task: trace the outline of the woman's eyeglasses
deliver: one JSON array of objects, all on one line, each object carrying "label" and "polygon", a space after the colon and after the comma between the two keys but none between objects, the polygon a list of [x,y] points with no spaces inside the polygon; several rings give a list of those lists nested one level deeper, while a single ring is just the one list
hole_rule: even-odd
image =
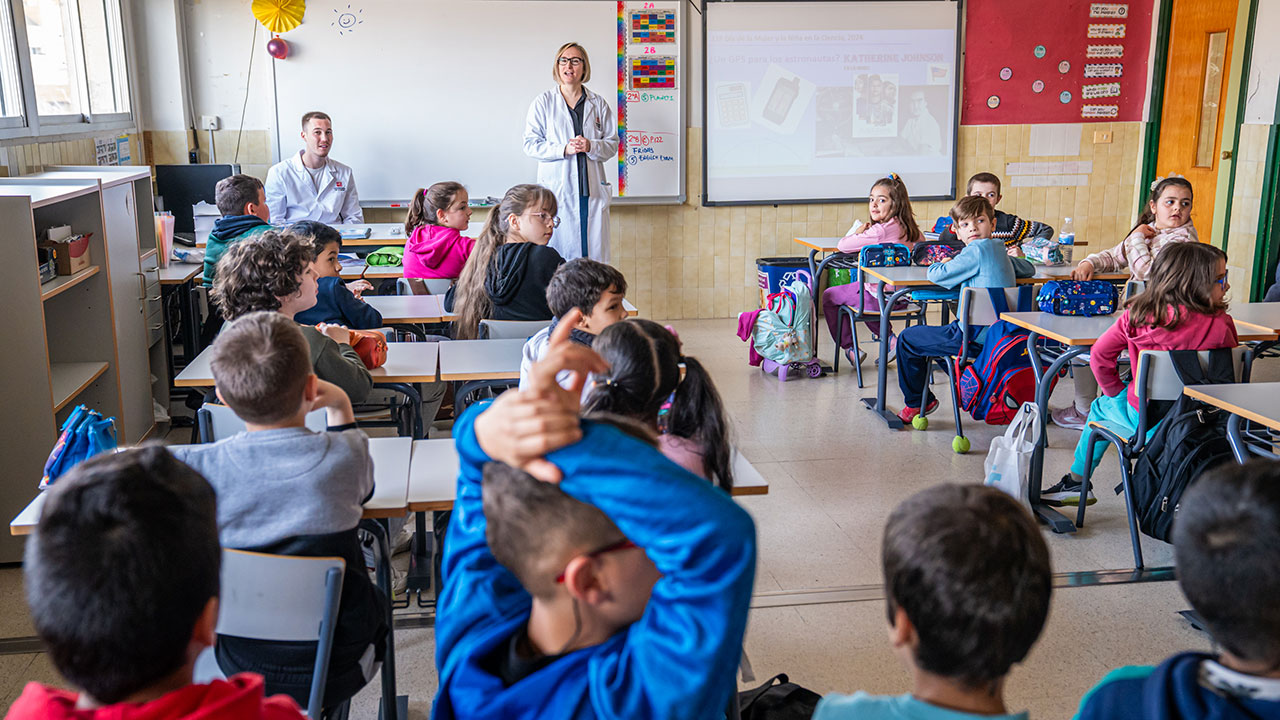
[{"label": "woman's eyeglasses", "polygon": [[561,57],[557,59],[560,66],[565,66],[570,65],[574,67],[582,67],[585,61],[581,58],[573,57]]},{"label": "woman's eyeglasses", "polygon": [[[593,559],[608,553],[637,547],[633,542],[628,539],[624,538],[623,539],[591,552],[583,554],[584,556]],[[561,572],[556,578],[556,583],[563,583],[565,579],[565,572]]]}]

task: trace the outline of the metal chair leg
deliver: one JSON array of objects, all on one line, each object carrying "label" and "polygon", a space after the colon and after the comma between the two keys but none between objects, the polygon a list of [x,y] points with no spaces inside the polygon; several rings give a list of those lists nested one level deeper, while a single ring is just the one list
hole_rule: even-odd
[{"label": "metal chair leg", "polygon": [[949,382],[953,407],[953,414],[955,425],[955,433],[957,437],[964,437],[961,414],[961,410],[958,395],[958,378],[953,370],[954,363],[948,360],[939,361],[944,364],[944,369],[947,373]]},{"label": "metal chair leg", "polygon": [[1131,487],[1130,472],[1127,462],[1121,461],[1121,475],[1125,498],[1125,504],[1135,564],[1135,569],[1142,570],[1144,565],[1135,511],[1133,505],[1133,499]]}]

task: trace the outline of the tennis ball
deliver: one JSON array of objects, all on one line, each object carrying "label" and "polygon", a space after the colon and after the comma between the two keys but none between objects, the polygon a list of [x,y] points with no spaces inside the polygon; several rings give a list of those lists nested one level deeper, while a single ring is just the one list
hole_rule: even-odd
[{"label": "tennis ball", "polygon": [[913,428],[917,430],[923,431],[927,429],[928,425],[927,417],[918,414],[911,422]]},{"label": "tennis ball", "polygon": [[971,448],[970,440],[966,437],[960,436],[956,436],[953,440],[952,447],[954,452],[961,454],[967,453]]}]

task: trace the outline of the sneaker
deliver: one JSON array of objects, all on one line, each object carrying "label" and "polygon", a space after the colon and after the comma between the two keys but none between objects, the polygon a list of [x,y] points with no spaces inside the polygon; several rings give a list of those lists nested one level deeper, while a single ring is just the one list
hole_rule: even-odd
[{"label": "sneaker", "polygon": [[1082,430],[1086,427],[1087,421],[1087,415],[1080,413],[1073,403],[1067,407],[1057,410],[1051,411],[1051,418],[1054,423],[1060,427],[1072,430]]},{"label": "sneaker", "polygon": [[[1080,497],[1081,483],[1073,479],[1069,472],[1058,483],[1041,491],[1041,500],[1045,505],[1056,506],[1062,506],[1067,505],[1078,506]],[[1086,497],[1086,505],[1096,504],[1096,497],[1092,493],[1091,484]]]},{"label": "sneaker", "polygon": [[[896,358],[896,352],[897,338],[896,334],[891,334],[888,339],[888,345],[886,365],[895,362]],[[878,356],[876,361],[878,366],[879,360]]]},{"label": "sneaker", "polygon": [[846,358],[851,365],[855,366],[860,366],[866,357],[866,352],[860,348],[857,348],[856,362],[853,354],[854,348],[847,348],[845,351]]},{"label": "sneaker", "polygon": [[[899,419],[905,424],[910,424],[915,417],[921,414],[919,408],[904,407],[898,415]],[[938,401],[935,397],[927,406],[923,412],[926,416],[938,407]]]}]

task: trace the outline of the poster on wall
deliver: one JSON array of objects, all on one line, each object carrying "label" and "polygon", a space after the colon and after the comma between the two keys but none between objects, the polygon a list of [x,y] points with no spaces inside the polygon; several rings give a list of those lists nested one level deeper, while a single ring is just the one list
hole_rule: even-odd
[{"label": "poster on wall", "polygon": [[[1154,0],[1099,3],[1086,0],[1059,0],[1051,13],[1044,13],[1041,5],[1020,0],[986,0],[966,4],[966,26],[985,28],[982,33],[970,33],[967,37],[961,123],[968,125],[1141,121],[1147,86],[1147,61],[1151,37]],[[1098,104],[1095,99],[1106,97],[1106,104]],[[999,97],[999,103],[988,102],[991,97]]]}]

